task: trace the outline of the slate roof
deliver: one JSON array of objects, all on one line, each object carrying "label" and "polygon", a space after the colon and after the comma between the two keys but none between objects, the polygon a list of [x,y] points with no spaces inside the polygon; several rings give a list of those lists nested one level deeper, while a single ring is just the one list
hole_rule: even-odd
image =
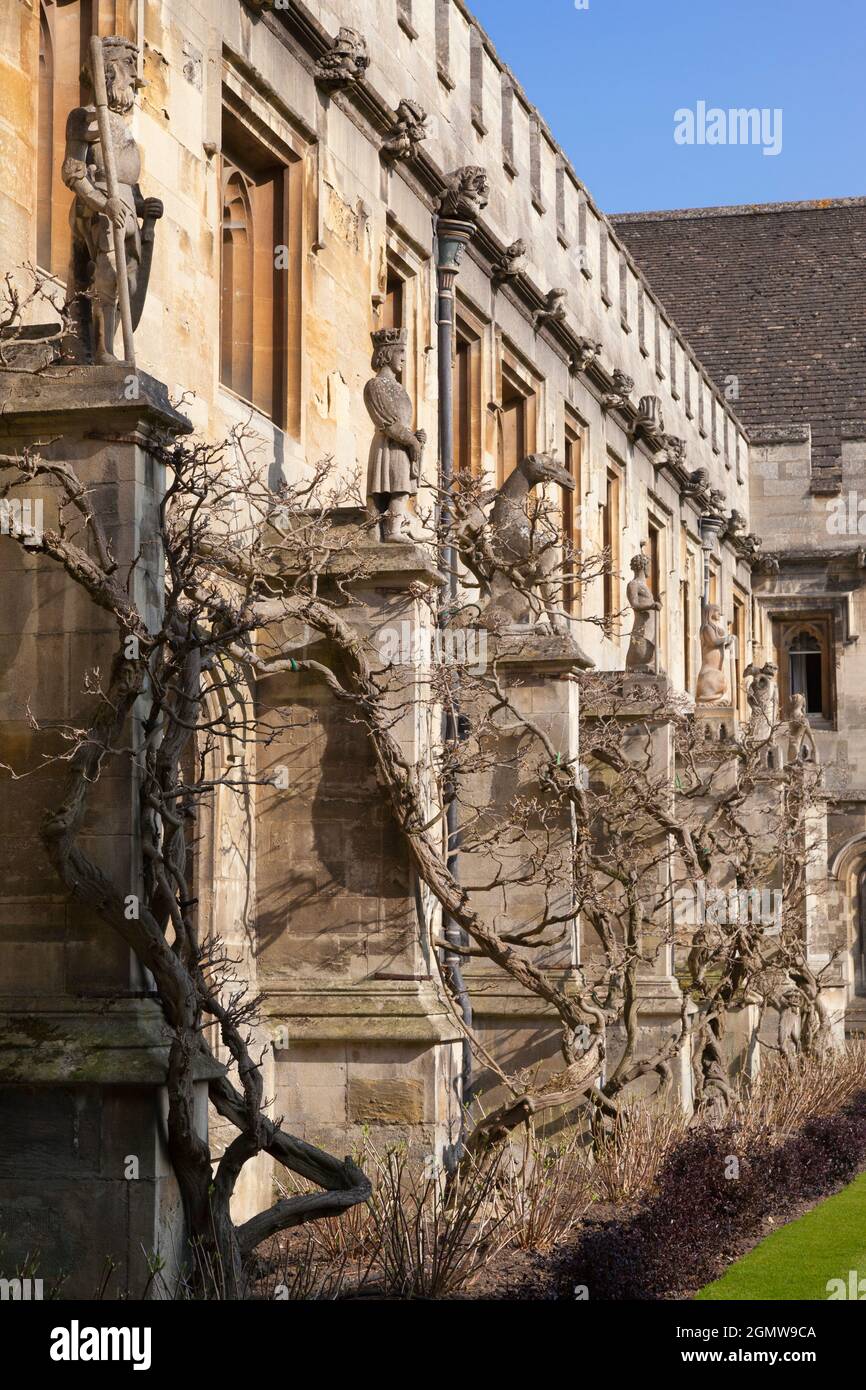
[{"label": "slate roof", "polygon": [[695,209],[614,215],[609,218],[717,385],[733,374],[739,379],[739,398],[731,402],[753,437],[767,436],[767,426],[811,424],[813,473],[819,476],[839,473],[843,421],[866,421],[866,197],[804,202]]}]

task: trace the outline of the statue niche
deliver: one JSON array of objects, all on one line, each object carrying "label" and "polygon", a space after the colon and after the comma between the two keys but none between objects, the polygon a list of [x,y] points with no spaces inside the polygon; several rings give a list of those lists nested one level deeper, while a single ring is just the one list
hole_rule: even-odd
[{"label": "statue niche", "polygon": [[[95,104],[74,108],[68,116],[62,180],[75,196],[71,213],[72,245],[70,285],[83,305],[82,335],[96,364],[109,365],[116,361],[113,348],[118,318],[118,281],[113,234],[116,227],[122,230],[133,330],[139,323],[146,296],[152,256],[155,223],[163,214],[163,203],[157,198],[143,198],[139,185],[142,159],[128,124],[137,89],[144,84],[137,78],[137,46],[123,37],[109,36],[102,41],[109,124],[117,181],[117,196],[109,197],[105,161]],[[87,67],[84,74],[93,82]]]}]

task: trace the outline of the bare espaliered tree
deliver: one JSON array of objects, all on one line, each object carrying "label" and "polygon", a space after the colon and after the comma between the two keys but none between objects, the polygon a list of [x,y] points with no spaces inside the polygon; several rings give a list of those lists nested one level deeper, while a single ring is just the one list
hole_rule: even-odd
[{"label": "bare espaliered tree", "polygon": [[[577,856],[580,909],[607,957],[618,948],[617,976],[622,980],[625,1048],[602,1089],[611,1100],[634,1080],[639,1017],[638,974],[670,949],[685,997],[676,1049],[689,1040],[696,1108],[727,1106],[733,1094],[722,1044],[731,1014],[757,1006],[756,1034],[768,1007],[779,1013],[779,1049],[791,1066],[800,1055],[819,1056],[829,1046],[830,1020],[823,993],[834,972],[836,954],[818,968],[810,964],[807,943],[827,861],[818,832],[822,817],[815,795],[819,780],[815,764],[782,765],[785,724],[743,728],[737,737],[719,738],[717,727],[697,722],[687,703],[650,685],[639,692],[641,707],[626,748],[623,736],[623,702],[601,675],[582,680],[584,700],[597,716],[582,724],[582,758],[604,774],[600,785],[593,777],[585,791],[569,789],[584,828]],[[670,768],[658,756],[652,737],[664,725],[671,731]],[[657,1068],[663,1087],[669,1080],[664,1056]]]},{"label": "bare espaliered tree", "polygon": [[[45,484],[58,490],[61,523],[29,545],[57,564],[117,626],[117,648],[111,672],[82,728],[66,730],[68,775],[63,801],[48,814],[42,833],[52,864],[65,887],[127,941],[150,974],[171,1031],[168,1138],[191,1235],[230,1297],[243,1293],[245,1260],[262,1241],[289,1226],[337,1214],[370,1194],[363,1172],[288,1134],[267,1115],[261,1066],[251,1047],[254,1010],[219,939],[201,934],[190,870],[191,826],[218,783],[240,794],[256,781],[254,752],[274,738],[274,722],[258,722],[251,693],[258,679],[301,670],[318,678],[370,742],[379,785],[419,878],[438,907],[444,928],[434,939],[444,980],[460,1014],[460,961],[480,956],[546,1005],[558,1035],[563,1067],[547,1077],[504,1075],[460,1016],[474,1054],[497,1068],[509,1099],[478,1121],[457,1147],[458,1167],[493,1154],[515,1127],[554,1107],[588,1106],[603,1124],[630,1085],[648,1075],[669,1081],[672,1059],[693,1041],[698,1098],[726,1092],[720,1045],[728,1012],[747,1001],[783,1005],[785,1056],[820,1043],[822,982],[808,967],[798,906],[806,896],[801,829],[810,801],[801,774],[767,778],[766,752],[746,736],[719,754],[708,752],[687,713],[669,708],[643,712],[644,736],[624,744],[622,726],[602,687],[580,758],[557,747],[543,724],[527,715],[494,662],[484,671],[456,658],[457,643],[434,674],[438,703],[472,710],[469,736],[438,740],[433,779],[408,761],[397,736],[393,680],[361,633],[353,593],[375,548],[363,544],[365,527],[334,524],[335,509],[347,500],[326,461],[304,481],[272,493],[240,438],[219,447],[174,443],[155,449],[168,474],[157,530],[165,568],[165,598],[159,625],[148,624],[130,597],[130,574],[120,574],[91,498],[70,466],[34,456],[0,458],[11,488]],[[532,505],[529,557],[514,538],[498,539],[465,478],[449,501],[450,530],[438,538],[440,563],[454,566],[460,592],[435,602],[438,621],[459,629],[462,611],[477,614],[480,592],[500,601],[506,616],[520,591],[552,630],[563,629],[551,595],[597,576],[610,557],[586,560],[563,543],[555,517]],[[80,832],[88,801],[115,759],[132,758],[140,781],[142,853],[139,917],[130,920],[124,908],[130,885],[115,883],[82,847]],[[677,934],[677,889],[699,883],[750,888],[778,882],[783,892],[782,929],[753,922]],[[676,1027],[647,1054],[640,1046],[640,975],[674,939],[690,943],[692,975]],[[322,1190],[282,1200],[237,1228],[229,1202],[243,1167],[262,1152]],[[237,1132],[217,1161],[194,1124],[193,1076],[203,1056],[212,1061],[205,1026],[216,1026],[230,1067],[208,1086],[213,1106]],[[657,717],[677,731],[677,785],[653,759],[651,730]],[[305,628],[326,639],[334,661],[287,653],[285,632]],[[580,930],[596,942],[580,967],[562,970],[563,947]],[[250,749],[239,770],[222,774],[221,750],[228,740]],[[484,794],[484,775],[511,773],[509,796]],[[489,906],[517,894],[523,906],[516,918]],[[607,1059],[608,1038],[615,1027],[623,1039],[613,1066]],[[458,825],[463,873],[453,871],[454,825]],[[754,836],[755,805],[764,817],[762,837]]]},{"label": "bare espaliered tree", "polygon": [[[159,511],[158,540],[165,571],[165,598],[159,623],[151,627],[131,597],[131,580],[140,556],[122,573],[91,495],[69,464],[29,455],[0,457],[0,498],[13,500],[18,488],[51,487],[58,499],[58,526],[35,535],[18,530],[18,543],[58,564],[116,627],[117,644],[107,681],[83,670],[73,673],[88,694],[87,711],[77,727],[55,729],[66,743],[58,758],[67,768],[62,799],[46,815],[41,834],[50,861],[71,899],[90,909],[128,944],[149,974],[172,1035],[167,1082],[169,1155],[178,1180],[194,1256],[189,1278],[199,1295],[237,1298],[245,1292],[247,1259],[262,1241],[280,1230],[340,1213],[370,1196],[370,1183],[350,1157],[341,1160],[292,1135],[267,1116],[260,1061],[253,1053],[249,1024],[256,1010],[219,938],[201,934],[190,871],[191,831],[201,806],[221,783],[241,797],[256,778],[241,771],[222,772],[221,750],[228,740],[249,752],[264,738],[245,700],[245,677],[255,663],[254,646],[274,616],[255,581],[240,583],[217,563],[246,544],[262,491],[237,439],[227,447],[155,447],[169,477]],[[141,864],[139,884],[116,882],[83,846],[80,833],[89,805],[122,760],[132,760],[140,789]],[[238,1227],[231,1218],[230,1201],[243,1167],[262,1152],[321,1190],[284,1199]],[[193,1081],[203,1059],[214,1061],[206,1030],[216,1028],[229,1066],[209,1084],[210,1101],[235,1134],[217,1161],[196,1122]],[[326,466],[295,496],[295,513],[306,505],[305,558],[313,573],[328,561],[328,528],[318,526],[315,493],[328,491]]]}]

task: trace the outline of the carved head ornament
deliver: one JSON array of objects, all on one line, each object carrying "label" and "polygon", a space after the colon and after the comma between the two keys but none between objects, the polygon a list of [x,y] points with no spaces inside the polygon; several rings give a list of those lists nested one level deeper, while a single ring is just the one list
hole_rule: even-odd
[{"label": "carved head ornament", "polygon": [[405,329],[394,327],[386,327],[372,331],[371,336],[373,346],[372,367],[377,371],[382,367],[390,362],[396,351],[405,351],[407,340],[407,333]]}]

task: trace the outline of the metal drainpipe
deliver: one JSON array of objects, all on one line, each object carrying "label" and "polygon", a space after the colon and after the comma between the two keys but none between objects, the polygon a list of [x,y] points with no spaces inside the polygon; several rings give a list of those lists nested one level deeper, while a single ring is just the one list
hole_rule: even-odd
[{"label": "metal drainpipe", "polygon": [[[464,247],[476,230],[472,222],[440,217],[436,225],[437,290],[440,507],[439,512],[440,534],[447,539],[451,514],[450,491],[453,479],[453,397],[452,364],[454,325],[454,288]],[[472,1006],[461,965],[459,950],[446,950],[444,960],[446,977],[467,1029],[472,1028]],[[458,597],[455,547],[448,541],[444,548],[443,559],[447,577],[445,601],[439,606],[439,629],[446,627],[456,608]],[[472,1051],[468,1038],[463,1039],[459,1095],[461,1105],[459,1137],[452,1154],[453,1161],[458,1161],[462,1152],[465,1124],[464,1106],[468,1101],[471,1087]],[[446,810],[446,830],[448,838],[447,867],[455,881],[459,881],[460,829],[456,801],[452,800]],[[443,712],[443,736],[446,741],[455,741],[460,737],[459,692],[456,688],[452,705]],[[465,933],[449,915],[444,916],[444,937],[453,947],[461,947],[465,941]]]}]

